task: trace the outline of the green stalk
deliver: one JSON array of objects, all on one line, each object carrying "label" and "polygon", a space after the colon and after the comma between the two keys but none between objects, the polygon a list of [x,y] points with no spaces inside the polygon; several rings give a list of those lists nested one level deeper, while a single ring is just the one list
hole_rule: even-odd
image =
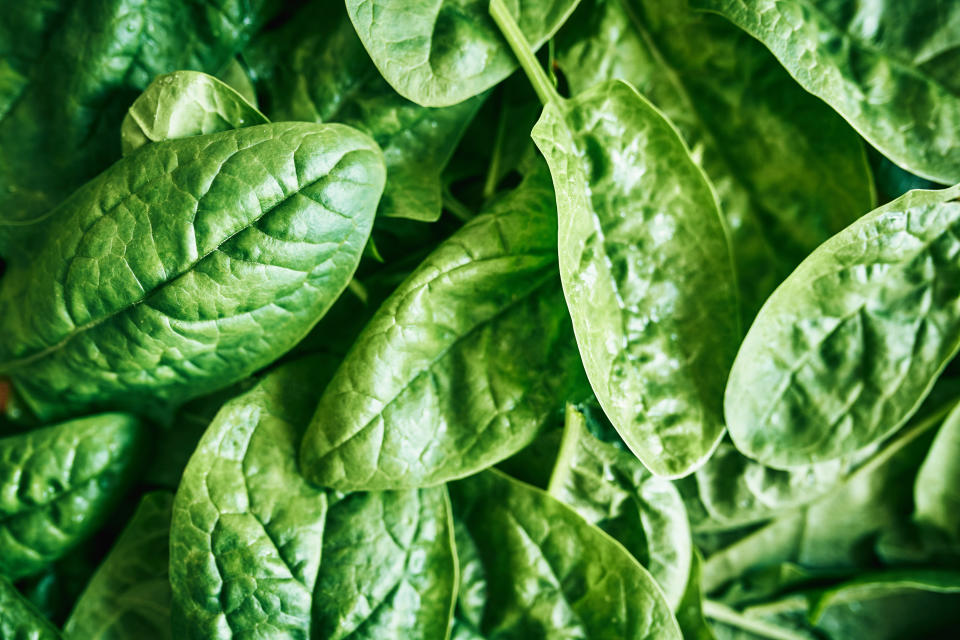
[{"label": "green stalk", "polygon": [[543,105],[554,104],[559,106],[563,99],[559,94],[540,65],[526,38],[502,0],[491,0],[489,7],[490,14],[498,26],[515,55]]},{"label": "green stalk", "polygon": [[754,634],[774,640],[809,640],[809,636],[800,634],[760,619],[747,616],[721,603],[711,600],[705,600],[703,604],[703,611],[705,616],[711,619],[746,630]]}]

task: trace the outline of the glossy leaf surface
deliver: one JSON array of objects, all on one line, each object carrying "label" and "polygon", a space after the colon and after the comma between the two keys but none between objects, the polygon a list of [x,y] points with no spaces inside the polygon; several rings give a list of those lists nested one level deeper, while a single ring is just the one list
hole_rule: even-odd
[{"label": "glossy leaf surface", "polygon": [[125,490],[137,459],[143,436],[140,425],[133,417],[122,414],[105,414],[70,421],[54,426],[0,439],[0,576],[13,580],[38,572],[97,530],[103,523]]},{"label": "glossy leaf surface", "polygon": [[823,103],[800,88],[765,47],[721,17],[691,10],[675,0],[585,0],[557,37],[557,62],[574,95],[606,80],[621,79],[632,84],[674,123],[716,190],[722,212],[729,226],[745,320],[752,319],[768,295],[812,249],[875,206],[863,143],[847,123]]},{"label": "glossy leaf surface", "polygon": [[531,441],[547,418],[584,385],[556,272],[555,213],[549,181],[543,169],[462,228],[433,252],[375,313],[324,392],[301,449],[301,469],[313,482],[345,491],[393,489],[433,485],[477,471],[507,457]]},{"label": "glossy leaf surface", "polygon": [[860,2],[852,0],[692,0],[692,7],[717,11],[764,43],[803,87],[832,106],[884,154],[912,173],[947,184],[960,183],[960,142],[956,133],[960,124],[960,29],[960,4],[936,0]]},{"label": "glossy leaf surface", "polygon": [[18,593],[17,589],[4,578],[0,576],[0,638],[15,640],[59,640],[61,636],[57,629],[49,622],[22,596]]},{"label": "glossy leaf surface", "polygon": [[672,125],[628,84],[611,80],[567,101],[547,103],[532,135],[550,165],[558,202],[560,275],[586,373],[602,407],[628,446],[652,472],[666,477],[688,474],[704,461],[724,433],[719,399],[739,333],[736,286],[726,231],[712,189]]},{"label": "glossy leaf surface", "polygon": [[46,241],[29,265],[17,263],[5,274],[0,292],[0,372],[10,376],[31,407],[43,418],[104,406],[127,407],[140,413],[222,388],[276,359],[302,338],[348,285],[368,236],[385,175],[380,151],[367,136],[344,126],[286,122],[150,144],[131,154],[79,190],[60,208]]},{"label": "glossy leaf surface", "polygon": [[747,455],[773,467],[787,467],[843,457],[890,435],[913,414],[960,345],[960,297],[957,229],[960,224],[960,186],[940,191],[914,191],[867,215],[816,249],[767,301],[742,344],[729,377],[724,402],[727,425],[735,445]]},{"label": "glossy leaf surface", "polygon": [[318,389],[329,375],[329,363],[309,357],[276,370],[251,391],[225,404],[209,427],[185,471],[174,502],[170,544],[170,560],[175,634],[200,639],[264,637],[279,638],[309,638],[312,596],[320,565],[327,508],[327,495],[306,483],[296,467],[296,447],[315,404]]},{"label": "glossy leaf surface", "polygon": [[473,550],[465,556],[470,562],[463,570],[469,591],[461,596],[462,626],[474,626],[473,634],[457,636],[504,640],[537,637],[586,637],[595,640],[620,640],[646,638],[664,640],[682,637],[669,607],[653,578],[616,542],[549,495],[495,471],[486,471],[450,485],[454,515],[463,531],[457,533],[458,546]]},{"label": "glossy leaf surface", "polygon": [[[399,94],[423,106],[449,106],[479,94],[503,80],[516,68],[516,63],[488,13],[488,0],[346,0],[346,7],[357,33],[380,72]],[[511,10],[528,40],[538,49],[560,27],[577,4],[577,0],[535,0],[531,2],[511,2]]]},{"label": "glossy leaf surface", "polygon": [[142,94],[131,106],[123,120],[121,127],[121,142],[124,156],[150,142],[213,133],[255,125],[267,123],[267,119],[231,87],[211,76],[198,72],[178,71],[156,77]]},{"label": "glossy leaf surface", "polygon": [[371,136],[384,151],[388,178],[378,212],[382,216],[434,222],[440,217],[442,204],[440,176],[468,124],[484,99],[480,96],[446,108],[423,107],[397,94],[381,76],[367,54],[343,8],[337,3],[312,3],[293,15],[288,23],[257,38],[243,55],[257,76],[257,86],[268,113],[276,121],[291,120],[317,122],[340,122],[355,127]]},{"label": "glossy leaf surface", "polygon": [[67,639],[134,640],[141,638],[168,640],[172,638],[170,610],[171,592],[168,573],[169,563],[169,533],[173,495],[167,492],[154,492],[144,496],[127,526],[79,599],[64,627],[64,635]]}]

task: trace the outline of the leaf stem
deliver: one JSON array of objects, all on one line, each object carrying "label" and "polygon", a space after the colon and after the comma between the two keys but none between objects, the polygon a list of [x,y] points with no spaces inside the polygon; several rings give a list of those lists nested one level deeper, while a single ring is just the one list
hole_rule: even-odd
[{"label": "leaf stem", "polygon": [[452,194],[448,188],[444,188],[442,199],[443,207],[457,218],[464,222],[468,222],[474,218],[476,214]]},{"label": "leaf stem", "polygon": [[493,152],[490,160],[483,190],[483,196],[485,200],[489,200],[496,194],[496,188],[499,178],[502,150],[506,129],[506,95],[501,92],[501,108],[498,120],[494,143]]},{"label": "leaf stem", "polygon": [[809,640],[809,636],[797,633],[761,619],[745,615],[728,606],[713,600],[706,599],[703,603],[703,610],[705,617],[746,630],[754,634],[775,640]]},{"label": "leaf stem", "polygon": [[548,484],[547,493],[559,499],[558,492],[567,478],[571,471],[571,460],[586,428],[584,415],[571,403],[567,403],[566,407],[564,424],[560,446]]},{"label": "leaf stem", "polygon": [[541,102],[545,106],[549,104],[560,104],[562,98],[550,81],[546,73],[540,65],[525,36],[502,0],[490,0],[489,13],[500,29],[523,69]]}]

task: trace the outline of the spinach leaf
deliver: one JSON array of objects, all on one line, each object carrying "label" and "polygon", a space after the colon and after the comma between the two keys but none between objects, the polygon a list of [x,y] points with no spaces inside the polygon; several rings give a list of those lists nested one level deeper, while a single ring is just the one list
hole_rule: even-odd
[{"label": "spinach leaf", "polygon": [[[489,14],[486,0],[442,0],[409,2],[405,0],[346,0],[347,11],[359,37],[382,75],[400,95],[423,106],[449,106],[481,93],[503,80],[517,67]],[[538,48],[552,36],[575,8],[578,0],[537,0],[512,3],[513,13],[526,38]]]},{"label": "spinach leaf", "polygon": [[880,151],[908,171],[939,182],[952,184],[960,181],[960,142],[955,135],[960,123],[960,89],[957,26],[960,22],[960,4],[935,1],[860,3],[849,0],[691,0],[694,7],[719,12],[768,46],[800,85],[832,106]]},{"label": "spinach leaf", "polygon": [[[5,23],[33,42],[24,46],[32,52],[29,70],[22,71],[21,86],[0,123],[0,235],[9,237],[18,230],[2,225],[18,225],[36,221],[83,183],[104,169],[120,154],[115,128],[137,92],[145,88],[155,75],[181,68],[217,72],[275,10],[277,0],[254,0],[250,2],[186,3],[176,0],[80,0],[62,8],[51,5],[48,10],[15,10],[11,21]],[[21,32],[21,15],[28,12],[29,27]]]},{"label": "spinach leaf", "polygon": [[130,416],[122,414],[104,414],[70,421],[54,426],[0,439],[0,576],[13,580],[38,572],[97,530],[106,519],[127,486],[138,461],[143,435],[139,422]]},{"label": "spinach leaf", "polygon": [[532,135],[551,168],[557,199],[559,223],[559,264],[564,293],[585,368],[599,402],[628,447],[657,475],[674,477],[688,474],[704,462],[723,435],[720,396],[739,333],[735,278],[725,225],[719,214],[713,189],[691,156],[673,125],[631,86],[621,81],[605,82],[569,100],[563,100],[549,82],[501,1],[493,0],[490,7],[545,106]]},{"label": "spinach leaf", "polygon": [[64,637],[80,640],[95,638],[103,640],[134,640],[138,638],[171,639],[170,605],[171,595],[168,575],[169,533],[173,495],[167,492],[154,492],[145,495],[127,526],[81,596],[64,627]]},{"label": "spinach leaf", "polygon": [[698,549],[694,546],[690,566],[690,572],[680,604],[676,611],[677,620],[685,640],[716,640],[716,636],[704,616],[704,595],[701,583],[701,576],[703,559]]},{"label": "spinach leaf", "polygon": [[251,79],[251,73],[239,59],[235,57],[230,60],[216,75],[219,80],[226,84],[238,93],[251,105],[256,108],[258,103],[256,94],[256,90]]},{"label": "spinach leaf", "polygon": [[914,485],[915,520],[938,527],[955,540],[960,540],[960,479],[960,405],[949,414],[939,430],[917,475]]},{"label": "spinach leaf", "polygon": [[168,74],[157,76],[140,97],[131,105],[121,125],[121,143],[125,156],[147,143],[212,133],[267,123],[267,119],[232,88],[213,77],[199,72],[178,71]]},{"label": "spinach leaf", "polygon": [[273,361],[306,334],[348,284],[367,239],[385,176],[380,151],[368,137],[343,125],[286,123],[259,126],[150,144],[123,159],[73,195],[59,208],[46,240],[31,264],[12,264],[0,286],[0,372],[9,375],[32,409],[44,419],[99,407],[123,407],[146,413],[225,387]]},{"label": "spinach leaf", "polygon": [[649,572],[664,592],[667,602],[675,611],[680,604],[691,569],[692,545],[689,526],[682,498],[670,482],[654,476],[630,453],[597,439],[588,432],[584,415],[572,405],[568,405],[562,442],[547,492],[556,499],[568,505],[588,522],[604,531],[622,544]]},{"label": "spinach leaf", "polygon": [[843,457],[888,436],[905,423],[929,392],[940,373],[960,347],[960,291],[956,284],[960,269],[956,255],[960,186],[938,191],[913,191],[859,220],[814,251],[767,301],[742,343],[728,380],[724,401],[728,429],[735,445],[744,453],[769,466],[784,468]]},{"label": "spinach leaf", "polygon": [[772,291],[812,249],[875,206],[870,175],[861,139],[853,129],[827,106],[800,88],[761,44],[719,16],[695,12],[675,0],[585,0],[557,36],[557,62],[573,93],[580,93],[614,77],[631,83],[674,123],[718,193],[719,205],[729,227],[739,276],[743,317],[749,322]]},{"label": "spinach leaf", "polygon": [[0,638],[15,640],[59,640],[61,636],[58,630],[49,622],[6,580],[0,575]]},{"label": "spinach leaf", "polygon": [[389,178],[378,211],[382,216],[435,222],[441,214],[441,174],[466,127],[482,103],[482,96],[445,108],[427,108],[409,101],[397,94],[382,78],[366,53],[342,5],[335,3],[312,3],[295,14],[282,27],[262,34],[244,52],[244,58],[256,76],[258,90],[270,116],[275,120],[299,120],[315,122],[340,122],[355,127],[371,136],[383,149]]},{"label": "spinach leaf", "polygon": [[[618,543],[579,517],[576,513],[540,490],[524,485],[496,471],[489,470],[449,485],[455,517],[462,528],[456,539],[470,538],[477,563],[462,570],[464,576],[474,579],[460,602],[469,608],[461,614],[464,621],[475,625],[474,637],[505,639],[540,637],[588,637],[593,640],[647,638],[662,640],[682,637],[663,594],[650,575]],[[484,583],[475,582],[480,574]]]},{"label": "spinach leaf", "polygon": [[313,637],[381,640],[386,638],[431,640],[447,638],[458,581],[458,571],[449,501],[444,487],[399,492],[357,493],[346,496],[331,505],[327,516],[321,563],[313,600]]},{"label": "spinach leaf", "polygon": [[323,394],[301,448],[301,469],[314,483],[344,491],[398,489],[434,485],[475,472],[505,458],[529,443],[544,423],[569,398],[585,394],[581,371],[557,276],[553,192],[542,168],[439,246],[383,304],[363,330]]},{"label": "spinach leaf", "polygon": [[193,638],[241,638],[255,633],[273,637],[308,638],[310,633],[312,596],[321,560],[327,505],[326,495],[305,482],[296,466],[296,446],[315,403],[317,391],[328,377],[332,365],[319,356],[300,360],[277,369],[250,391],[227,403],[212,422],[187,467],[174,501],[170,538],[170,566],[175,634]]}]

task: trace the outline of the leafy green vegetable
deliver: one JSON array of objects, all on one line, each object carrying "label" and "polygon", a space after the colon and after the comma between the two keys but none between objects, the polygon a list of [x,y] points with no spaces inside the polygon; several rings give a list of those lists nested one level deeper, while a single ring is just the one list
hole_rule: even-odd
[{"label": "leafy green vegetable", "polygon": [[956,226],[960,217],[960,186],[938,191],[914,191],[860,219],[815,250],[767,301],[740,347],[727,384],[724,402],[727,425],[734,443],[742,452],[768,465],[783,468],[846,456],[893,433],[912,415],[960,346],[960,293],[954,283],[960,270],[956,257]]},{"label": "leafy green vegetable", "polygon": [[296,13],[286,24],[259,37],[243,54],[256,76],[258,89],[270,115],[275,120],[301,120],[315,122],[342,122],[369,134],[383,149],[389,177],[379,209],[379,215],[434,222],[441,214],[441,191],[440,176],[466,127],[482,102],[482,96],[445,108],[423,107],[400,96],[380,76],[367,54],[342,6],[329,3],[312,3]]},{"label": "leafy green vegetable", "polygon": [[[459,550],[461,539],[469,539],[475,549],[474,564],[460,570],[469,581],[460,588],[469,598],[463,624],[475,626],[473,638],[587,637],[593,640],[647,638],[662,640],[681,637],[666,600],[651,576],[617,543],[547,494],[493,471],[486,471],[450,485],[454,516],[463,529],[457,536]],[[477,601],[481,592],[486,598],[482,605]]]},{"label": "leafy green vegetable", "polygon": [[121,141],[125,156],[147,143],[212,133],[267,123],[267,119],[232,88],[213,77],[199,72],[179,71],[174,73],[157,76],[144,92],[130,107],[121,126]]},{"label": "leafy green vegetable", "polygon": [[571,405],[567,409],[563,440],[549,484],[548,494],[573,508],[577,513],[621,543],[649,572],[663,590],[668,603],[674,610],[680,605],[691,569],[692,547],[688,522],[682,499],[674,486],[668,481],[655,477],[630,453],[598,440],[588,432],[584,415]]},{"label": "leafy green vegetable", "polygon": [[[423,106],[449,106],[481,93],[506,78],[517,65],[489,15],[486,0],[441,0],[412,2],[401,0],[346,0],[346,8],[357,33],[381,74],[400,95]],[[557,30],[576,6],[578,0],[537,0],[513,5],[514,15],[526,38],[538,48]]]},{"label": "leafy green vegetable", "polygon": [[772,51],[800,85],[829,104],[890,159],[914,174],[944,183],[960,183],[960,145],[955,137],[960,121],[960,90],[957,27],[960,22],[960,5],[935,1],[862,3],[847,0],[691,0],[693,7],[719,12],[763,42]]},{"label": "leafy green vegetable", "polygon": [[[735,280],[724,223],[719,215],[714,192],[671,123],[629,85],[620,81],[605,82],[570,100],[563,100],[552,87],[501,1],[493,0],[490,8],[545,105],[532,136],[551,167],[558,204],[560,275],[586,373],[603,408],[629,447],[653,473],[665,476],[685,476],[704,462],[722,436],[720,394],[739,331]],[[683,250],[694,243],[698,251]]]},{"label": "leafy green vegetable", "polygon": [[128,485],[143,443],[143,432],[137,419],[123,414],[104,414],[73,420],[54,426],[0,439],[0,576],[13,580],[38,572],[97,530],[106,519]]},{"label": "leafy green vegetable", "polygon": [[956,539],[960,539],[960,472],[960,407],[956,407],[950,414],[939,429],[935,438],[917,475],[914,486],[915,518],[919,521],[939,527],[945,532]]},{"label": "leafy green vegetable", "polygon": [[0,638],[15,640],[59,640],[61,636],[57,629],[51,624],[25,599],[16,590],[8,581],[0,576]]},{"label": "leafy green vegetable", "polygon": [[137,638],[171,639],[170,614],[170,585],[168,577],[169,531],[173,496],[167,492],[155,492],[144,495],[135,513],[108,556],[93,577],[64,626],[64,636],[69,639],[133,640]]},{"label": "leafy green vegetable", "polygon": [[301,448],[301,470],[315,483],[345,491],[395,489],[428,486],[473,473],[514,453],[532,440],[545,421],[567,399],[582,394],[582,378],[556,272],[555,215],[549,181],[541,169],[442,244],[393,293],[370,320],[324,392]]},{"label": "leafy green vegetable", "polygon": [[0,297],[0,372],[9,376],[33,410],[46,419],[102,406],[122,407],[141,412],[194,397],[228,385],[275,359],[302,338],[348,284],[367,239],[384,178],[381,154],[369,138],[343,125],[286,124],[265,125],[151,144],[126,157],[71,197],[56,215],[47,240],[30,264],[15,263],[3,278]]},{"label": "leafy green vegetable", "polygon": [[614,78],[629,82],[663,112],[676,126],[716,190],[721,209],[730,230],[745,319],[752,319],[768,295],[810,251],[875,205],[862,143],[852,128],[821,102],[798,86],[760,43],[718,16],[695,12],[672,0],[586,0],[557,36],[557,62],[574,94]]}]

